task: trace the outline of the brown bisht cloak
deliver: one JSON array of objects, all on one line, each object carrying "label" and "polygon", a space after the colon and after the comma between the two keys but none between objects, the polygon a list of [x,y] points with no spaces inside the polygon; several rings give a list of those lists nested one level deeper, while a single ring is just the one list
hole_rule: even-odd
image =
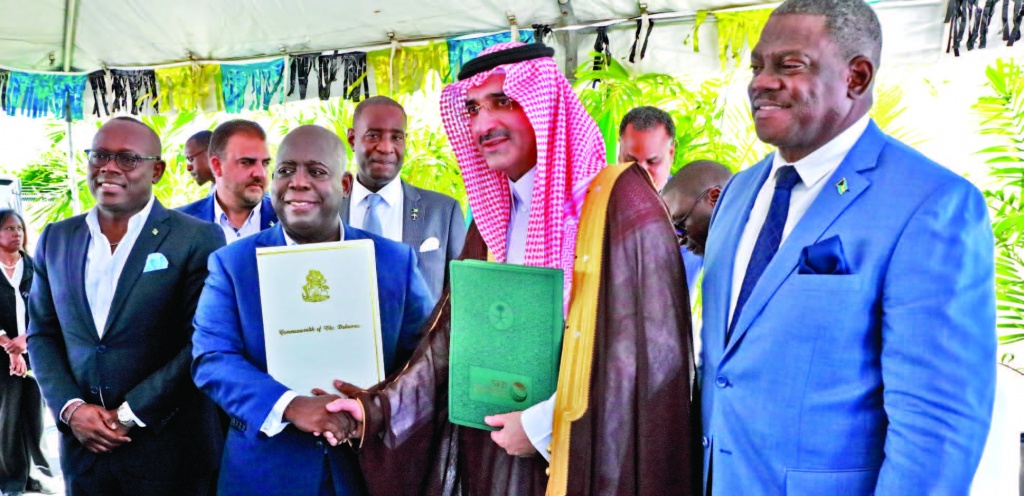
[{"label": "brown bisht cloak", "polygon": [[[636,165],[627,169],[614,184],[608,207],[588,410],[582,418],[572,424],[567,495],[699,495],[701,489],[699,412],[694,405],[694,370],[689,299],[678,245],[666,211],[646,172]],[[488,431],[453,425],[448,420],[450,294],[447,287],[428,321],[426,336],[406,368],[369,392],[358,395],[365,412],[365,431],[359,458],[372,495],[447,495],[484,496],[545,494],[548,462],[539,455],[524,458],[511,456],[493,442]],[[488,251],[475,225],[470,226],[462,258],[486,260]]]}]

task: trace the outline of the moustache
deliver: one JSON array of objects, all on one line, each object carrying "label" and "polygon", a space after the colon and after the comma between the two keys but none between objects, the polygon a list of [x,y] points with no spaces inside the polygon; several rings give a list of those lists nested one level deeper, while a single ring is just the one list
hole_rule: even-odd
[{"label": "moustache", "polygon": [[259,186],[263,187],[265,186],[265,182],[263,179],[259,178],[252,178],[246,185],[246,187],[251,186]]},{"label": "moustache", "polygon": [[507,130],[494,130],[482,136],[478,139],[478,143],[482,145],[486,141],[497,138],[501,138],[510,139],[510,132]]}]

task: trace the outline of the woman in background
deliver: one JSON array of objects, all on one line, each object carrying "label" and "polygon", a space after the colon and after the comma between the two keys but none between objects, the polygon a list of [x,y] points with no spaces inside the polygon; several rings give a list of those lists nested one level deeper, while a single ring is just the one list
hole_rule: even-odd
[{"label": "woman in background", "polygon": [[19,496],[27,490],[40,490],[44,484],[43,478],[50,478],[50,469],[41,449],[43,429],[43,407],[41,394],[36,380],[28,374],[28,362],[26,353],[27,301],[34,271],[31,259],[26,252],[25,224],[21,216],[12,210],[0,210],[0,270],[4,277],[0,278],[0,344],[5,352],[0,354],[0,492],[7,496]]}]

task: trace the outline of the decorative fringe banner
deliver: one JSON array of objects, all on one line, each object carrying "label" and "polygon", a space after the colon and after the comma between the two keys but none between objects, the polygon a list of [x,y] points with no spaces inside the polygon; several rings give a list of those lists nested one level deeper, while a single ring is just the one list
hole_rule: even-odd
[{"label": "decorative fringe banner", "polygon": [[[729,58],[733,59],[736,68],[743,62],[742,55],[744,49],[754,47],[759,40],[760,34],[774,8],[761,9],[733,12],[716,12],[712,13],[717,20],[719,56],[723,69],[727,68]],[[708,12],[698,11],[693,32],[694,46],[696,51],[698,44],[698,31]]]},{"label": "decorative fringe banner", "polygon": [[[495,44],[513,41],[511,31],[471,38],[459,37],[447,39],[449,64],[451,77],[444,82],[451,82],[457,76],[463,65],[477,56],[485,49]],[[520,30],[520,40],[524,43],[533,43],[538,30],[543,34],[546,27],[549,34],[551,30],[548,26],[537,25],[536,30]]]},{"label": "decorative fringe banner", "polygon": [[107,74],[104,70],[99,70],[93,72],[88,75],[88,82],[92,91],[94,105],[91,114],[97,117],[110,116],[110,108],[106,97],[110,93]]},{"label": "decorative fringe banner", "polygon": [[[284,94],[284,72],[285,60],[282,58],[265,62],[249,64],[221,64],[225,110],[230,113],[237,113],[246,108],[250,110],[267,110],[276,93],[280,104],[283,100]],[[247,95],[249,102],[246,106]]]},{"label": "decorative fringe banner", "polygon": [[344,62],[345,72],[343,83],[345,88],[344,98],[357,102],[370,96],[368,75],[367,54],[364,52],[349,52],[341,55],[340,56]]},{"label": "decorative fringe banner", "polygon": [[981,0],[949,0],[944,23],[950,25],[946,48],[946,53],[953,52],[955,56],[960,56],[960,49],[966,35],[966,46],[969,51],[978,48],[986,48],[989,28],[996,11],[996,4],[1001,1],[1002,39],[1010,47],[1021,38],[1021,24],[1024,19],[1024,0],[985,0],[983,6]]},{"label": "decorative fringe banner", "polygon": [[10,72],[6,70],[0,69],[0,108],[6,108],[6,92],[10,75]]},{"label": "decorative fringe banner", "polygon": [[71,118],[75,121],[83,118],[83,96],[87,74],[67,74],[27,73],[11,71],[7,83],[6,100],[3,104],[4,111],[9,115],[13,115],[17,112],[30,117],[42,117],[48,115],[58,119],[66,119],[66,109],[70,104]]},{"label": "decorative fringe banner", "polygon": [[166,110],[189,111],[193,110],[210,111],[220,111],[225,109],[222,91],[222,81],[221,66],[216,64],[204,65],[194,63],[188,65],[175,67],[156,69],[155,75],[160,92],[159,105]]},{"label": "decorative fringe banner", "polygon": [[330,55],[319,55],[316,60],[316,65],[318,69],[318,95],[321,101],[330,99],[331,86],[337,79],[337,75],[340,69],[342,62],[335,53]]},{"label": "decorative fringe banner", "polygon": [[394,56],[392,60],[392,48],[370,52],[366,55],[368,65],[373,68],[378,94],[392,96],[412,93],[421,89],[430,71],[437,71],[443,82],[451,82],[447,42],[431,42],[427,45],[407,47],[401,46],[394,50]]},{"label": "decorative fringe banner", "polygon": [[287,95],[291,96],[294,92],[296,88],[296,82],[298,83],[299,95],[299,99],[305,99],[309,76],[317,58],[317,54],[305,54],[305,55],[292,56],[290,66],[290,80],[289,89]]},{"label": "decorative fringe banner", "polygon": [[130,110],[131,115],[138,115],[143,108],[148,106],[152,107],[154,111],[159,112],[159,98],[154,70],[138,70],[112,69],[110,72],[111,86],[113,97],[111,112],[117,112],[123,109]]}]

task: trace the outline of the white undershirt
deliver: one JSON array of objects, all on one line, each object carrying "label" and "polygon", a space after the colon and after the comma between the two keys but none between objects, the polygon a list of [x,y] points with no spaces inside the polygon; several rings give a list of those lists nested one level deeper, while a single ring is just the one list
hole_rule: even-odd
[{"label": "white undershirt", "polygon": [[214,194],[214,221],[222,230],[225,236],[226,244],[230,244],[240,239],[250,235],[255,234],[261,231],[261,214],[262,200],[251,210],[249,215],[246,220],[240,228],[235,229],[231,223],[226,213],[221,206],[219,199]]},{"label": "white undershirt", "polygon": [[865,115],[848,128],[824,145],[802,159],[792,163],[787,163],[777,150],[774,154],[772,167],[767,179],[759,191],[737,247],[734,262],[731,297],[728,322],[732,322],[733,314],[750,258],[760,231],[766,219],[775,187],[777,170],[784,165],[793,165],[801,179],[792,189],[787,219],[780,243],[780,247],[820,193],[827,184],[826,180],[839,166],[867,128],[871,118]]},{"label": "white undershirt", "polygon": [[[397,178],[381,188],[378,192],[383,201],[378,203],[376,207],[382,230],[383,237],[402,243],[404,197],[401,180]],[[364,221],[369,205],[367,197],[371,192],[356,179],[353,183],[353,189],[349,212],[349,225],[364,230]]]},{"label": "white undershirt", "polygon": [[9,277],[6,270],[1,271],[14,289],[17,318],[17,326],[18,336],[24,336],[26,332],[25,311],[25,304],[20,289],[20,283],[24,273],[24,257],[19,257],[19,259],[15,264],[13,274]]}]

